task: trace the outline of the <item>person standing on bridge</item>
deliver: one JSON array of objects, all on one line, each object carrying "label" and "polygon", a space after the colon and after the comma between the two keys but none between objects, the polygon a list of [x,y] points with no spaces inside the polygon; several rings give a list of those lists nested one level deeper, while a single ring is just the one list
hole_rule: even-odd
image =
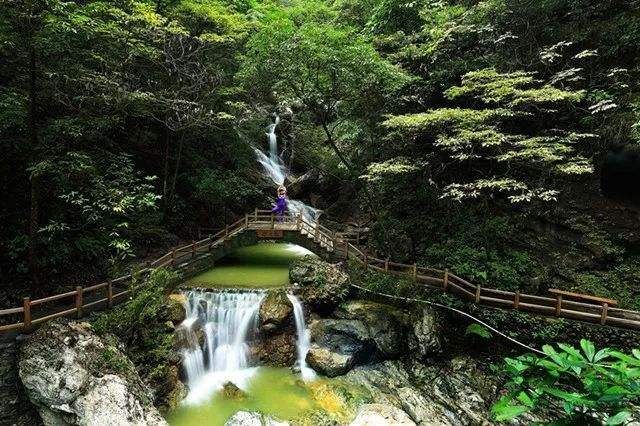
[{"label": "person standing on bridge", "polygon": [[279,223],[283,221],[284,215],[287,209],[287,196],[286,189],[283,185],[279,185],[277,192],[277,197],[276,202],[272,208],[271,212],[277,214]]}]

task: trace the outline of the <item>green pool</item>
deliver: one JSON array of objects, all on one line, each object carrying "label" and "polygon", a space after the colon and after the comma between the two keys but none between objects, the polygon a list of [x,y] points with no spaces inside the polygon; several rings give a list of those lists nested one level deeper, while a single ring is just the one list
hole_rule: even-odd
[{"label": "green pool", "polygon": [[320,379],[304,384],[298,375],[286,368],[259,367],[250,382],[244,394],[238,397],[228,397],[219,392],[215,394],[206,402],[196,405],[183,405],[168,415],[167,420],[171,426],[222,426],[234,414],[239,411],[259,412],[296,425],[316,425],[320,423],[334,424],[347,423],[355,415],[355,409],[359,404],[369,402],[369,397],[364,389],[344,385],[341,381],[334,379]]},{"label": "green pool", "polygon": [[195,287],[236,287],[245,288],[249,287],[266,288],[285,286],[289,284],[288,272],[289,266],[294,260],[307,256],[315,256],[312,252],[296,244],[266,242],[237,249],[218,261],[213,268],[188,280],[185,285]]}]

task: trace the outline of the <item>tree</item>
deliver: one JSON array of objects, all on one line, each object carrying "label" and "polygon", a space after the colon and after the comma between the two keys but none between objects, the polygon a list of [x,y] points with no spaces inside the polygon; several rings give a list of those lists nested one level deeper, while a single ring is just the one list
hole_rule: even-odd
[{"label": "tree", "polygon": [[[511,202],[547,201],[556,199],[560,187],[557,177],[565,175],[577,175],[592,172],[590,160],[579,154],[580,143],[592,139],[595,135],[581,133],[572,127],[571,115],[584,96],[584,92],[559,89],[534,79],[534,74],[526,72],[500,73],[493,69],[484,69],[464,74],[461,85],[450,88],[444,94],[449,100],[461,102],[465,107],[442,108],[421,113],[392,116],[382,124],[398,137],[407,139],[424,147],[423,151],[432,151],[438,155],[431,162],[455,162],[455,172],[438,176],[445,197],[459,200],[497,193],[505,193]],[[553,116],[554,126],[549,128],[548,121]]]},{"label": "tree", "polygon": [[324,13],[313,9],[305,15],[296,8],[293,12],[285,13],[281,11],[272,12],[261,28],[249,41],[241,72],[241,76],[250,94],[263,98],[272,97],[276,101],[299,107],[311,114],[312,121],[323,129],[326,144],[330,146],[346,167],[352,169],[351,161],[345,153],[338,135],[343,125],[349,121],[371,122],[383,110],[390,96],[409,79],[402,71],[381,58],[370,43],[351,29],[317,20]]}]

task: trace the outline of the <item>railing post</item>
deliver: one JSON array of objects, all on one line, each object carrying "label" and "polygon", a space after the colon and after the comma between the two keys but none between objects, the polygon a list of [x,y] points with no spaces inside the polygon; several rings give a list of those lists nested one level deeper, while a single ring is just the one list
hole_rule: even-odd
[{"label": "railing post", "polygon": [[562,294],[556,294],[556,305],[555,314],[556,316],[560,316],[561,311],[562,307]]},{"label": "railing post", "polygon": [[245,214],[245,227],[248,227],[249,223],[249,215],[247,214]]},{"label": "railing post", "polygon": [[271,229],[274,229],[275,227],[275,217],[274,213],[271,213]]},{"label": "railing post", "polygon": [[389,259],[388,257],[385,261],[384,268],[385,268],[385,272],[388,272],[389,266]]},{"label": "railing post", "polygon": [[345,255],[345,259],[349,260],[349,243],[345,238],[344,243],[345,249],[344,247]]},{"label": "railing post", "polygon": [[225,240],[227,240],[229,233],[229,226],[227,225],[225,225],[224,241]]},{"label": "railing post", "polygon": [[175,249],[172,249],[171,254],[171,266],[174,266],[175,264],[175,257],[176,259],[175,253]]},{"label": "railing post", "polygon": [[24,297],[23,300],[23,326],[25,331],[27,331],[31,328],[32,324],[31,307],[31,302],[29,297]]},{"label": "railing post", "polygon": [[301,231],[302,227],[302,213],[298,213],[296,220],[296,227],[298,231]]},{"label": "railing post", "polygon": [[113,304],[113,287],[112,280],[108,280],[107,289],[107,306],[110,308],[112,308]]},{"label": "railing post", "polygon": [[257,207],[254,211],[254,216],[255,222],[258,222],[258,211]]},{"label": "railing post", "polygon": [[412,278],[414,282],[417,282],[417,265],[414,261],[412,272]]},{"label": "railing post", "polygon": [[195,258],[196,254],[196,242],[194,241],[192,241],[191,250],[192,255],[192,259]]},{"label": "railing post", "polygon": [[446,293],[448,287],[449,281],[449,273],[448,269],[445,269],[444,273],[443,284],[443,289]]},{"label": "railing post", "polygon": [[81,318],[82,316],[83,296],[83,289],[81,286],[77,286],[76,289],[76,297],[75,301],[76,313],[77,318]]},{"label": "railing post", "polygon": [[514,299],[513,309],[518,310],[520,302],[520,291],[516,291]]},{"label": "railing post", "polygon": [[602,311],[600,320],[600,324],[604,325],[606,322],[608,311],[608,303],[603,303],[602,307]]},{"label": "railing post", "polygon": [[475,301],[475,303],[479,303],[480,301],[481,287],[479,283],[476,288]]},{"label": "railing post", "polygon": [[364,253],[364,265],[365,269],[368,269],[368,255],[366,251]]}]

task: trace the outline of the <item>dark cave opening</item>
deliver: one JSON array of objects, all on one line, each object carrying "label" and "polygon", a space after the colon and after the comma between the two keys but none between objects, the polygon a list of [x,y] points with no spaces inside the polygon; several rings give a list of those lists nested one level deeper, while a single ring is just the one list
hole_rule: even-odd
[{"label": "dark cave opening", "polygon": [[607,197],[611,199],[638,207],[640,207],[640,146],[631,146],[627,145],[614,148],[607,155],[602,166],[600,180],[602,193]]}]

